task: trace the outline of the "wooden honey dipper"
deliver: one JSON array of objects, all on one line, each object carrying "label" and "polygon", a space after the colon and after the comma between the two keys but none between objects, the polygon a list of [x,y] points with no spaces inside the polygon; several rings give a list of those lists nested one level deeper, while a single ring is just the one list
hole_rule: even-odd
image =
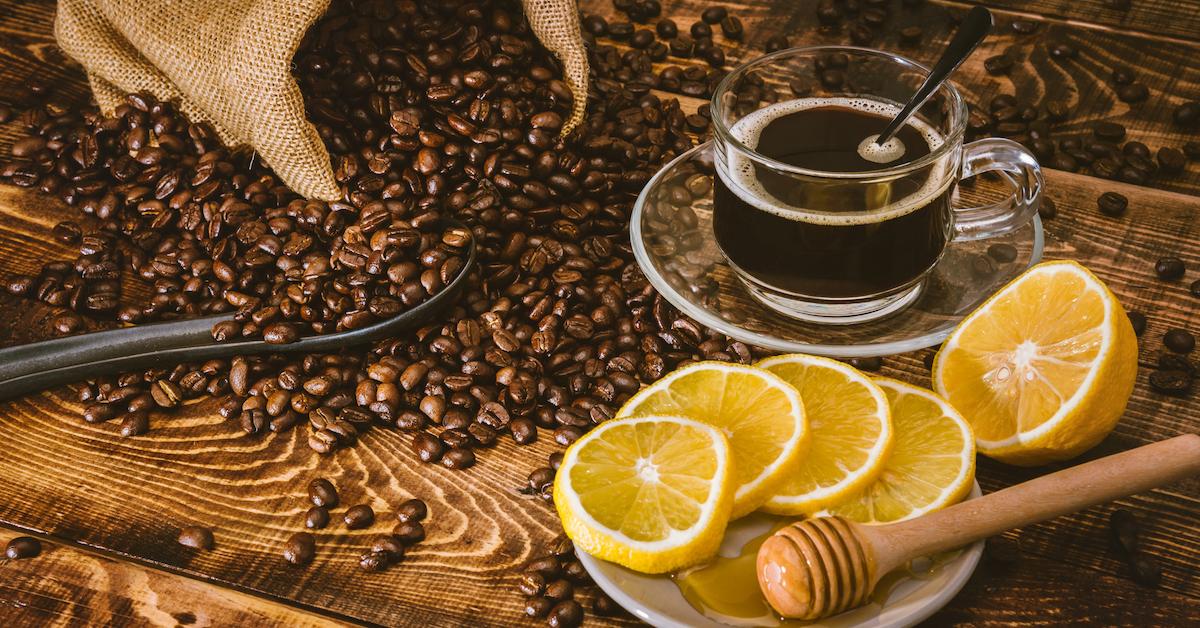
[{"label": "wooden honey dipper", "polygon": [[863,525],[835,516],[800,520],[778,531],[764,542],[757,555],[757,576],[767,602],[784,617],[815,621],[862,605],[883,576],[917,558],[951,550],[1016,527],[1038,522],[1200,473],[1200,435],[1190,433],[1059,471],[913,519],[886,525]]}]

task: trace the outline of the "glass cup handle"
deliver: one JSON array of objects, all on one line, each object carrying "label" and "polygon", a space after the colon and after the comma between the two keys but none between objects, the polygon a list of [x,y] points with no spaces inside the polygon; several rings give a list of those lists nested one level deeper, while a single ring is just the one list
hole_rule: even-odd
[{"label": "glass cup handle", "polygon": [[999,202],[974,207],[954,208],[954,239],[960,241],[987,239],[1018,229],[1028,223],[1039,208],[1044,181],[1043,175],[1035,158],[1024,146],[1011,140],[999,138],[988,138],[973,142],[964,146],[962,169],[962,178],[969,178],[982,173],[997,171],[1013,185],[1013,194],[1008,198]]}]

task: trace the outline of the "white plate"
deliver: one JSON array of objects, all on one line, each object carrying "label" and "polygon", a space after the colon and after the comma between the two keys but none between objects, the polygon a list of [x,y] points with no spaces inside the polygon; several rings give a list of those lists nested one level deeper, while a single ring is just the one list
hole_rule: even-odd
[{"label": "white plate", "polygon": [[[818,622],[778,622],[774,624],[724,623],[703,615],[687,602],[676,585],[669,577],[642,574],[578,551],[578,557],[593,579],[611,598],[636,617],[658,628],[721,628],[732,625],[797,625],[845,628],[856,627],[906,627],[919,623],[947,604],[965,585],[979,562],[984,544],[980,541],[962,550],[925,576],[904,578],[894,585],[883,604],[870,604]],[[752,515],[731,523],[719,551],[722,556],[736,557],[745,543],[768,532],[778,519],[765,516]],[[976,482],[968,499],[973,499],[981,495],[980,487]]]}]

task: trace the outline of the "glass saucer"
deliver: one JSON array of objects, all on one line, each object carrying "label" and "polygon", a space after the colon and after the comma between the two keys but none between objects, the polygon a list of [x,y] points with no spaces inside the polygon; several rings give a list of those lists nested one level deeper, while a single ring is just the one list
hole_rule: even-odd
[{"label": "glass saucer", "polygon": [[631,219],[630,233],[634,255],[647,278],[667,300],[696,321],[736,339],[771,350],[808,353],[833,357],[869,357],[907,352],[939,344],[964,317],[1011,280],[1042,259],[1044,241],[1040,218],[1011,233],[980,241],[950,243],[914,304],[889,317],[869,322],[835,326],[802,321],[777,313],[752,297],[721,254],[712,229],[712,178],[714,174],[710,141],[686,152],[665,166],[649,181],[637,200]]}]

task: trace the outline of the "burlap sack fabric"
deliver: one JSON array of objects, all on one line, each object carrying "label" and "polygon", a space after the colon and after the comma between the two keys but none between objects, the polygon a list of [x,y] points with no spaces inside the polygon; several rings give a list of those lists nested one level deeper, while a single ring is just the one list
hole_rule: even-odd
[{"label": "burlap sack fabric", "polygon": [[[110,115],[129,92],[148,92],[163,100],[177,100],[192,120],[210,122],[228,145],[250,144],[291,189],[307,197],[333,201],[340,197],[326,150],[315,128],[306,119],[302,97],[290,70],[292,58],[305,33],[325,12],[331,0],[59,0],[55,29],[59,46],[86,68],[98,105]],[[564,128],[564,134],[581,121],[586,103],[588,69],[574,0],[521,0],[534,34],[562,62],[565,80],[575,96],[573,112]]]}]

